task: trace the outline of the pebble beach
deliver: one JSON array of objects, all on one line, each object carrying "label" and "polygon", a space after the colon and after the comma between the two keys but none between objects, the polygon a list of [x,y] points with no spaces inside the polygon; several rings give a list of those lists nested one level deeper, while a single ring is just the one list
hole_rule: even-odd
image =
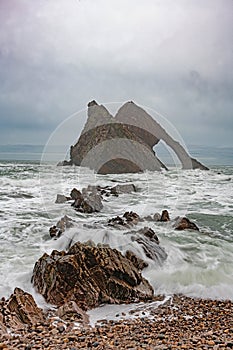
[{"label": "pebble beach", "polygon": [[30,328],[19,330],[14,334],[8,334],[3,336],[0,343],[0,349],[10,350],[17,349],[24,350],[37,349],[60,350],[65,349],[69,350],[84,349],[152,349],[187,349],[191,350],[212,349],[233,349],[233,303],[228,300],[223,301],[197,298],[191,298],[180,295],[173,295],[157,307],[153,306],[155,301],[163,300],[163,296],[154,297],[154,301],[149,303],[144,303],[144,311],[140,308],[132,310],[129,315],[125,315],[125,313],[117,314],[113,320],[108,320],[102,319],[96,322],[93,327],[88,324],[77,325],[72,319],[66,321],[58,320],[55,322],[51,314],[44,323],[37,324]]}]

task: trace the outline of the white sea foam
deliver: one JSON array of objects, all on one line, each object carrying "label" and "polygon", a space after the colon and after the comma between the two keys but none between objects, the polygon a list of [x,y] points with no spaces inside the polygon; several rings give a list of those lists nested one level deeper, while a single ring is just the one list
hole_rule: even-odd
[{"label": "white sea foam", "polygon": [[[40,304],[44,302],[34,292],[30,282],[33,268],[36,261],[44,252],[50,253],[54,249],[66,249],[71,242],[91,239],[96,243],[100,242],[105,243],[124,252],[128,249],[133,250],[149,262],[149,267],[143,271],[154,287],[156,294],[182,293],[193,296],[233,299],[233,202],[233,167],[213,169],[207,172],[196,170],[181,171],[174,168],[167,172],[156,173],[148,172],[141,174],[105,175],[96,175],[86,169],[71,167],[58,167],[50,165],[2,163],[0,167],[0,224],[0,296],[8,297],[17,286],[34,293]],[[197,223],[201,232],[175,231],[171,223],[142,222],[137,227],[149,226],[155,231],[168,255],[167,259],[161,267],[146,257],[141,247],[130,239],[130,235],[124,235],[125,231],[108,228],[104,225],[112,216],[121,215],[126,211],[132,210],[143,216],[150,215],[167,208],[172,219],[179,215],[186,215]],[[104,209],[99,213],[90,215],[77,213],[69,204],[55,204],[56,193],[68,195],[73,187],[80,189],[90,184],[109,185],[132,182],[137,186],[137,192],[103,199]],[[49,227],[55,224],[65,214],[74,219],[78,226],[69,230],[59,239],[55,241],[50,239],[48,233]]]}]

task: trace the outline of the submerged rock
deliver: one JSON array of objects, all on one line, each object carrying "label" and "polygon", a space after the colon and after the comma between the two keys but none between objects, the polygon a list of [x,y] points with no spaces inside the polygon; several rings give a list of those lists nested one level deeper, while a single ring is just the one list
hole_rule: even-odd
[{"label": "submerged rock", "polygon": [[177,230],[187,230],[185,229],[195,230],[199,231],[199,229],[197,225],[193,222],[191,222],[187,217],[184,217],[176,219],[175,228]]},{"label": "submerged rock", "polygon": [[120,226],[125,227],[130,227],[137,224],[139,222],[140,218],[138,214],[134,212],[130,211],[131,212],[125,212],[122,217],[119,216],[109,219],[108,224],[110,226],[118,227],[119,228]]},{"label": "submerged rock", "polygon": [[[138,243],[142,247],[144,252],[147,257],[156,262],[160,264],[167,258],[167,254],[163,248],[159,244],[159,240],[153,229],[148,227],[143,228],[136,231],[129,231],[124,234],[131,234],[131,240]],[[142,220],[137,213],[130,211],[132,212],[125,212],[122,217],[118,216],[113,218],[108,221],[108,226],[112,226],[119,229],[126,229],[138,224]],[[152,221],[154,219],[151,217]]]},{"label": "submerged rock", "polygon": [[132,241],[136,241],[140,246],[142,246],[144,252],[147,257],[161,265],[166,259],[167,258],[167,254],[164,249],[164,248],[160,246],[158,237],[152,229],[147,227],[144,227],[144,228],[137,231],[133,233],[133,236],[131,237]]},{"label": "submerged rock", "polygon": [[59,166],[72,166],[73,164],[71,160],[67,161],[68,160],[65,160],[60,162],[56,165]]},{"label": "submerged rock", "polygon": [[131,183],[132,184],[119,184],[111,188],[110,190],[112,194],[125,194],[129,193],[136,192],[136,187],[135,185]]},{"label": "submerged rock", "polygon": [[67,197],[67,196],[61,194],[57,194],[57,197],[55,203],[60,204],[66,203],[67,201],[71,200],[71,197]]},{"label": "submerged rock", "polygon": [[149,238],[149,239],[157,244],[159,244],[159,240],[153,229],[152,229],[148,227],[145,227],[137,231],[137,233],[144,236],[145,237]]},{"label": "submerged rock", "polygon": [[49,233],[51,238],[55,238],[54,237],[58,238],[62,235],[61,234],[65,232],[65,230],[70,228],[73,227],[75,222],[71,218],[66,215],[60,219],[57,223],[57,224],[51,227],[50,226]]},{"label": "submerged rock", "polygon": [[115,303],[132,302],[140,300],[149,300],[153,295],[153,288],[146,279],[144,279],[139,271],[132,262],[115,249],[94,247],[78,242],[71,247],[68,252],[63,252],[53,251],[51,255],[45,254],[38,260],[34,267],[32,281],[37,291],[42,294],[47,302],[60,306],[66,302],[73,300],[83,309],[87,309],[95,307],[103,303]]}]

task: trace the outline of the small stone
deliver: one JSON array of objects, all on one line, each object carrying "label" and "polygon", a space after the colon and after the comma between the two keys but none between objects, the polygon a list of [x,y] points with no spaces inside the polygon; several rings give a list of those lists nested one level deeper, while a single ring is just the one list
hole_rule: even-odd
[{"label": "small stone", "polygon": [[34,345],[30,344],[26,346],[25,349],[26,350],[31,350],[33,346]]},{"label": "small stone", "polygon": [[51,332],[54,336],[55,335],[59,332],[58,331],[55,327],[54,330],[53,328]]},{"label": "small stone", "polygon": [[56,329],[58,329],[59,333],[61,333],[65,331],[65,327],[64,326],[60,326]]},{"label": "small stone", "polygon": [[209,340],[208,342],[207,340],[207,344],[211,346],[215,345],[215,342],[213,340]]},{"label": "small stone", "polygon": [[232,348],[233,348],[233,341],[228,341],[226,345],[227,347]]},{"label": "small stone", "polygon": [[0,349],[8,349],[7,345],[3,343],[0,343]]},{"label": "small stone", "polygon": [[162,334],[158,334],[157,337],[157,338],[161,340],[165,338],[165,335],[161,333]]}]

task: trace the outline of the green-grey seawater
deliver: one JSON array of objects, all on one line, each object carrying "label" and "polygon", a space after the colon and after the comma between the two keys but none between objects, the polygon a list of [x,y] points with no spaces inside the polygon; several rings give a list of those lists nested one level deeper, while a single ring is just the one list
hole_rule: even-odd
[{"label": "green-grey seawater", "polygon": [[[9,296],[16,285],[32,293],[39,300],[31,285],[31,275],[35,262],[45,251],[50,252],[54,249],[65,249],[72,239],[82,241],[92,239],[96,242],[103,242],[124,252],[128,249],[133,249],[150,263],[144,274],[154,286],[155,294],[162,293],[168,294],[180,292],[188,295],[233,300],[233,167],[229,166],[212,168],[208,171],[171,169],[170,171],[158,173],[148,172],[142,174],[96,175],[87,169],[76,167],[60,167],[50,164],[41,165],[36,162],[9,162],[5,161],[0,163],[0,255],[0,296]],[[161,265],[146,258],[143,252],[121,231],[107,228],[103,223],[113,216],[121,215],[126,211],[133,210],[143,217],[163,210],[167,209],[172,219],[178,216],[187,216],[199,226],[200,231],[175,231],[172,223],[142,222],[139,227],[150,226],[157,234],[168,255],[167,260]],[[103,210],[99,213],[91,214],[81,214],[74,211],[70,204],[54,204],[57,193],[68,195],[73,187],[80,189],[89,185],[111,185],[133,181],[138,192],[105,199]],[[73,218],[77,223],[77,227],[68,231],[58,240],[51,240],[48,234],[49,227],[55,224],[65,214]]]}]

